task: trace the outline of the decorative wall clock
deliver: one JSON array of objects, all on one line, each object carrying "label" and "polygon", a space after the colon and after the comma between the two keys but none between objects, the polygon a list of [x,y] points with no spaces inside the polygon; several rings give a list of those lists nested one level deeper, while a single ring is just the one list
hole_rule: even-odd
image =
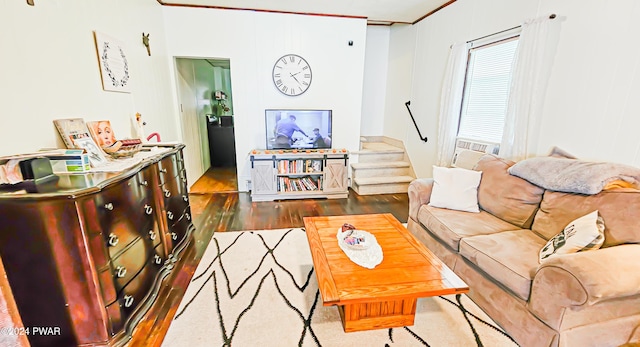
[{"label": "decorative wall clock", "polygon": [[94,32],[101,73],[103,88],[106,91],[131,92],[129,66],[125,48],[123,43],[102,33]]},{"label": "decorative wall clock", "polygon": [[289,96],[297,96],[302,94],[307,91],[310,86],[312,79],[312,71],[307,61],[299,55],[293,54],[287,54],[277,60],[274,65],[272,73],[273,82],[278,90],[282,93]]}]

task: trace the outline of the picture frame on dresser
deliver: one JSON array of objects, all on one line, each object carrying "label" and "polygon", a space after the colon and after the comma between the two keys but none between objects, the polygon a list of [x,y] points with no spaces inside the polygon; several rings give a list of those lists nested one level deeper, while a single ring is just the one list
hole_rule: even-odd
[{"label": "picture frame on dresser", "polygon": [[60,136],[67,148],[81,148],[85,150],[89,156],[90,162],[92,167],[99,167],[108,163],[108,160],[105,154],[92,137],[84,119],[80,118],[68,118],[66,119],[55,119],[53,122]]}]

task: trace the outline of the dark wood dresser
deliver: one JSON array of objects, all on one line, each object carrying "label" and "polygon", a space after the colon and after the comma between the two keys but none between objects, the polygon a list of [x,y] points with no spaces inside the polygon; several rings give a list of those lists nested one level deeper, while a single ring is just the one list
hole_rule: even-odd
[{"label": "dark wood dresser", "polygon": [[194,229],[190,212],[186,175],[182,153],[183,145],[171,145],[152,152],[140,163],[121,172],[59,175],[59,179],[37,187],[39,193],[0,193],[0,255],[19,315],[31,346],[123,346],[129,339],[134,328],[157,300],[162,281],[170,273],[190,239],[190,234]]}]

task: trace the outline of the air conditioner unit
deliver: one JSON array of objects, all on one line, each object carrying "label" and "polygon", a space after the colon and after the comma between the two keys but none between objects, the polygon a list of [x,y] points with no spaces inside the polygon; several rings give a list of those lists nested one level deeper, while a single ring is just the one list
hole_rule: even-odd
[{"label": "air conditioner unit", "polygon": [[500,144],[496,143],[483,142],[474,140],[461,139],[457,139],[455,150],[451,166],[456,167],[462,167],[471,169],[472,167],[483,154],[498,154]]}]

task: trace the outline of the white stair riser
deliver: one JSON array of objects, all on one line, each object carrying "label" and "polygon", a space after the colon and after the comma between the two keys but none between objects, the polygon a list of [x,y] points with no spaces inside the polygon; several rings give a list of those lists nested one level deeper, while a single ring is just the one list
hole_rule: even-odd
[{"label": "white stair riser", "polygon": [[363,163],[366,162],[379,162],[398,161],[402,161],[404,158],[404,153],[401,152],[397,153],[382,153],[378,152],[373,154],[359,153],[358,161]]},{"label": "white stair riser", "polygon": [[410,174],[410,171],[408,167],[404,167],[402,168],[380,168],[362,169],[358,169],[352,168],[352,174],[353,178],[383,177],[396,176],[406,176]]},{"label": "white stair riser", "polygon": [[402,193],[407,193],[409,184],[407,183],[396,183],[392,184],[368,185],[360,186],[356,184],[353,188],[359,195],[391,194]]}]

